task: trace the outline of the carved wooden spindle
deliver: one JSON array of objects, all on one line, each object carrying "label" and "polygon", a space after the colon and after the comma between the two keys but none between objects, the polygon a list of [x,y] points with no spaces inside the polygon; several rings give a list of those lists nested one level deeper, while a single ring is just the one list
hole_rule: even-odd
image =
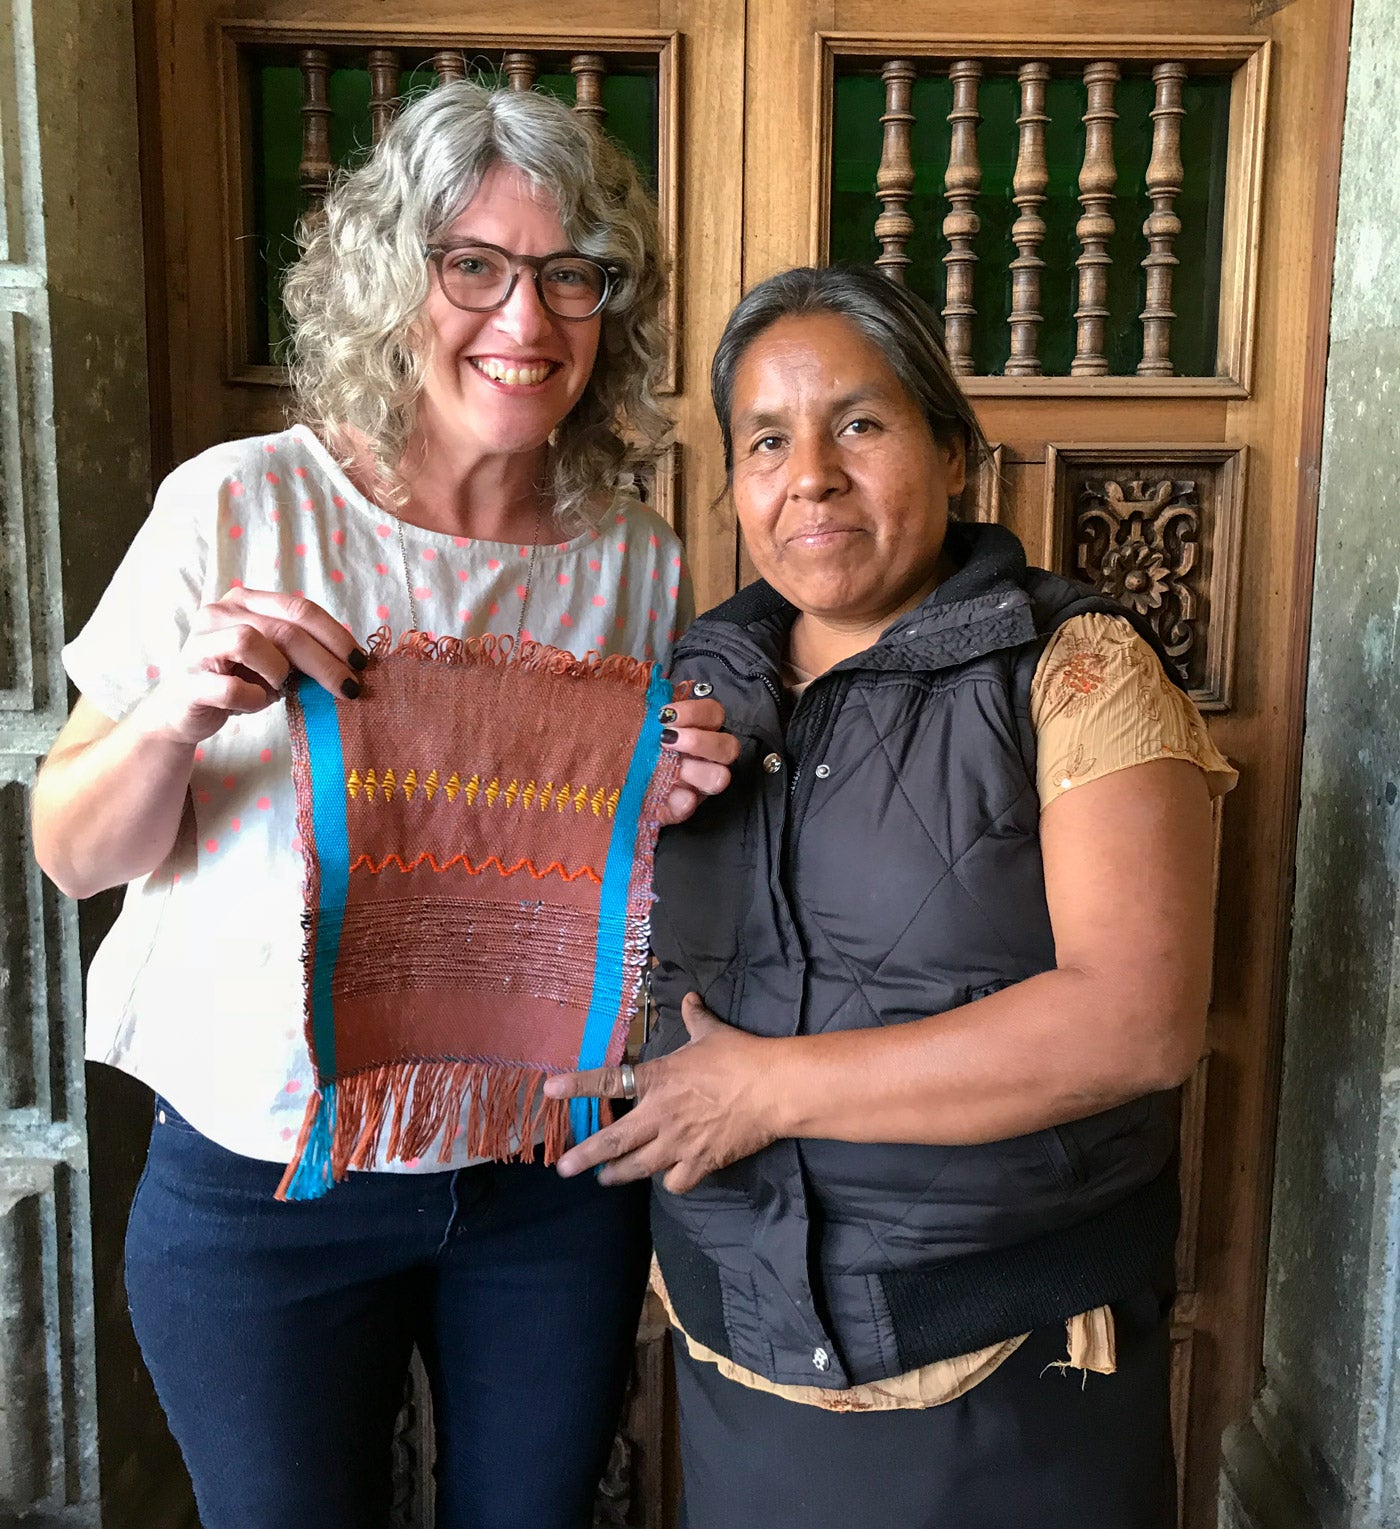
[{"label": "carved wooden spindle", "polygon": [[378,142],[392,121],[398,106],[400,71],[397,51],[385,48],[368,49],[367,61],[370,84],[369,108],[371,117],[372,141]]},{"label": "carved wooden spindle", "polygon": [[333,167],[331,159],[329,126],[332,113],[328,98],[328,86],[331,60],[327,49],[311,47],[300,49],[298,57],[303,80],[302,123],[302,148],[299,169],[300,184],[309,208],[314,212],[318,209],[326,193]]},{"label": "carved wooden spindle", "polygon": [[1143,325],[1143,356],[1136,370],[1140,376],[1171,376],[1174,370],[1170,358],[1171,325],[1175,315],[1171,307],[1173,268],[1179,263],[1172,244],[1182,227],[1173,203],[1181,191],[1184,172],[1180,151],[1181,121],[1186,112],[1181,99],[1188,71],[1184,63],[1158,63],[1152,74],[1156,86],[1152,150],[1146,174],[1146,187],[1153,207],[1142,228],[1149,247],[1142,264],[1146,274],[1146,299],[1141,318]]},{"label": "carved wooden spindle", "polygon": [[464,56],[460,51],[450,49],[439,51],[432,56],[431,65],[438,77],[439,83],[446,83],[466,78],[466,69]]},{"label": "carved wooden spindle", "polygon": [[605,60],[602,55],[591,53],[575,54],[570,61],[570,67],[576,82],[576,89],[574,110],[601,128],[606,115],[602,94],[603,83],[607,73]]},{"label": "carved wooden spindle", "polygon": [[903,283],[905,271],[911,262],[905,248],[915,226],[905,208],[913,190],[915,177],[911,148],[913,116],[911,105],[916,68],[913,60],[891,60],[884,65],[882,76],[886,91],[886,109],[880,119],[884,132],[881,159],[876,178],[876,187],[883,209],[875,224],[874,233],[882,249],[874,264],[893,280]]},{"label": "carved wooden spindle", "polygon": [[1051,71],[1048,63],[1034,62],[1023,65],[1018,75],[1020,85],[1019,146],[1013,181],[1013,200],[1019,211],[1010,233],[1018,254],[1010,265],[1012,284],[1010,326],[1010,355],[1004,369],[1006,375],[1035,376],[1043,371],[1038,355],[1039,328],[1043,321],[1041,310],[1041,274],[1045,263],[1039,252],[1047,230],[1041,211],[1050,182],[1045,137],[1049,118],[1044,108]]},{"label": "carved wooden spindle", "polygon": [[1107,246],[1116,228],[1112,210],[1117,177],[1112,142],[1115,91],[1120,72],[1117,63],[1103,62],[1089,64],[1083,69],[1088,99],[1083,119],[1086,127],[1085,155],[1079,178],[1079,198],[1083,211],[1075,230],[1083,250],[1075,263],[1079,272],[1078,305],[1076,312],[1076,353],[1070,369],[1073,375],[1106,375],[1109,366],[1104,351],[1107,308],[1108,269],[1112,261]]},{"label": "carved wooden spindle", "polygon": [[515,50],[506,52],[503,56],[502,67],[507,79],[509,88],[515,91],[527,91],[532,89],[538,72],[538,57],[532,52]]},{"label": "carved wooden spindle", "polygon": [[973,285],[977,258],[973,246],[981,222],[973,208],[981,188],[981,171],[976,135],[980,116],[977,103],[983,68],[979,60],[953,62],[948,73],[953,87],[953,104],[947,118],[951,126],[950,156],[945,176],[945,194],[952,208],[943,221],[943,232],[951,247],[944,258],[947,273],[945,305],[943,311],[947,352],[954,372],[965,375],[973,371],[972,346],[974,318]]}]

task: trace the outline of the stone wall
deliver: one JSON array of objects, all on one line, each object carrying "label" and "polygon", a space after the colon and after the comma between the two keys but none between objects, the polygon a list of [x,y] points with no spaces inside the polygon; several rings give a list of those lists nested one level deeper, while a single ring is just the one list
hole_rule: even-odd
[{"label": "stone wall", "polygon": [[1400,1249],[1400,617],[1400,183],[1395,174],[1395,129],[1400,117],[1400,8],[1391,0],[1355,0],[1335,266],[1293,929],[1264,1353],[1265,1384],[1250,1421],[1229,1441],[1221,1523],[1272,1528],[1379,1529],[1400,1524],[1400,1418],[1395,1409],[1397,1262]]}]

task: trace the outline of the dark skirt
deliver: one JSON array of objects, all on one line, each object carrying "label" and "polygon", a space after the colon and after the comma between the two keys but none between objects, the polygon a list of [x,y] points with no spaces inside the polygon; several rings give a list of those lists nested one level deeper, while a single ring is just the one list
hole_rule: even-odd
[{"label": "dark skirt", "polygon": [[749,1389],[721,1376],[713,1364],[691,1360],[681,1339],[676,1345],[684,1484],[683,1529],[984,1529],[1174,1529],[1176,1486],[1170,1432],[1170,1300],[1151,1288],[1114,1307],[1118,1371],[1110,1376],[1049,1367],[1067,1357],[1064,1325],[1037,1330],[985,1381],[954,1401],[927,1409],[861,1413],[826,1411]]}]

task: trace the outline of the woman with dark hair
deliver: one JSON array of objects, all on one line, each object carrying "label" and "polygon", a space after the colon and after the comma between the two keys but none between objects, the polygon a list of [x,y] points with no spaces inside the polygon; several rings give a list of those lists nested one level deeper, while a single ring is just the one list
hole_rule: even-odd
[{"label": "woman with dark hair", "polygon": [[950,518],[984,441],[924,303],[871,270],[803,268],[752,290],[733,313],[714,360],[712,382],[735,510],[761,580],[697,622],[677,648],[674,674],[721,701],[742,748],[731,790],[661,836],[653,929],[659,1026],[633,1075],[610,1069],[550,1081],[550,1091],[635,1095],[635,1108],[560,1163],[613,1183],[651,1175],[659,1283],[676,1324],[687,1529],[946,1529],[1165,1529],[1175,1522],[1169,1415],[1169,1315],[1176,1216],[1176,1092],[1202,1047],[1211,947],[1211,799],[1235,779],[1144,626],[1095,592],[1031,567],[1008,530]]},{"label": "woman with dark hair", "polygon": [[[63,655],[80,696],[35,785],[33,838],[42,867],[72,897],[129,882],[121,913],[89,971],[87,1055],[142,1079],[157,1093],[149,1156],[128,1224],[126,1278],[136,1336],[192,1478],[204,1529],[382,1529],[391,1517],[391,1441],[414,1346],[427,1366],[437,1438],[436,1524],[446,1529],[580,1529],[589,1524],[630,1364],[648,1262],[645,1189],[561,1181],[534,1150],[545,1143],[526,1088],[465,1082],[478,1055],[449,1024],[461,1088],[433,1093],[407,1050],[394,1095],[354,1146],[355,1173],[324,1197],[273,1200],[322,1092],[304,1026],[303,922],[315,848],[301,837],[285,691],[297,674],[365,709],[372,658],[359,645],[380,627],[502,651],[541,642],[596,666],[601,656],[664,663],[691,609],[679,542],[632,486],[661,448],[664,266],[654,208],[628,155],[555,99],[455,81],[408,103],[363,165],[342,177],[309,225],[284,293],[293,323],[291,428],[210,448],[172,473],[94,615]],[[673,821],[725,782],[734,748],[714,699],[680,700],[656,721],[682,760],[665,812]],[[387,1010],[402,985],[451,992],[469,1020],[487,1005],[481,991],[402,950],[431,896],[409,878],[371,940]],[[499,964],[525,993],[540,987],[524,937]],[[397,1123],[423,1105],[422,1151],[396,1150]],[[483,1098],[513,1161],[484,1161]],[[408,715],[386,747],[423,748]],[[549,714],[530,721],[541,735],[574,723]],[[522,893],[497,859],[505,905]],[[540,1059],[539,1037],[520,1024],[522,1050]]]}]

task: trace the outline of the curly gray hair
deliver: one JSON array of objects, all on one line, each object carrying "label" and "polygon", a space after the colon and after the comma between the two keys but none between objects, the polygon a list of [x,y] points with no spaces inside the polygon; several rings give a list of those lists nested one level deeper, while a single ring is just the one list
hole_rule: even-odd
[{"label": "curly gray hair", "polygon": [[471,200],[486,172],[498,163],[516,168],[556,204],[563,227],[576,250],[622,271],[604,308],[597,360],[584,394],[551,438],[550,465],[557,512],[564,529],[576,532],[592,522],[600,493],[613,489],[621,476],[655,461],[670,427],[656,400],[667,340],[662,314],[665,274],[656,211],[629,156],[590,124],[552,97],[455,81],[429,91],[403,109],[362,167],[341,176],[325,200],[323,216],[302,223],[301,254],[285,280],[284,301],[292,326],[289,361],[295,416],[318,433],[346,466],[369,451],[378,491],[391,502],[403,500],[400,462],[412,431],[427,360],[419,319],[429,288],[425,251]]}]

